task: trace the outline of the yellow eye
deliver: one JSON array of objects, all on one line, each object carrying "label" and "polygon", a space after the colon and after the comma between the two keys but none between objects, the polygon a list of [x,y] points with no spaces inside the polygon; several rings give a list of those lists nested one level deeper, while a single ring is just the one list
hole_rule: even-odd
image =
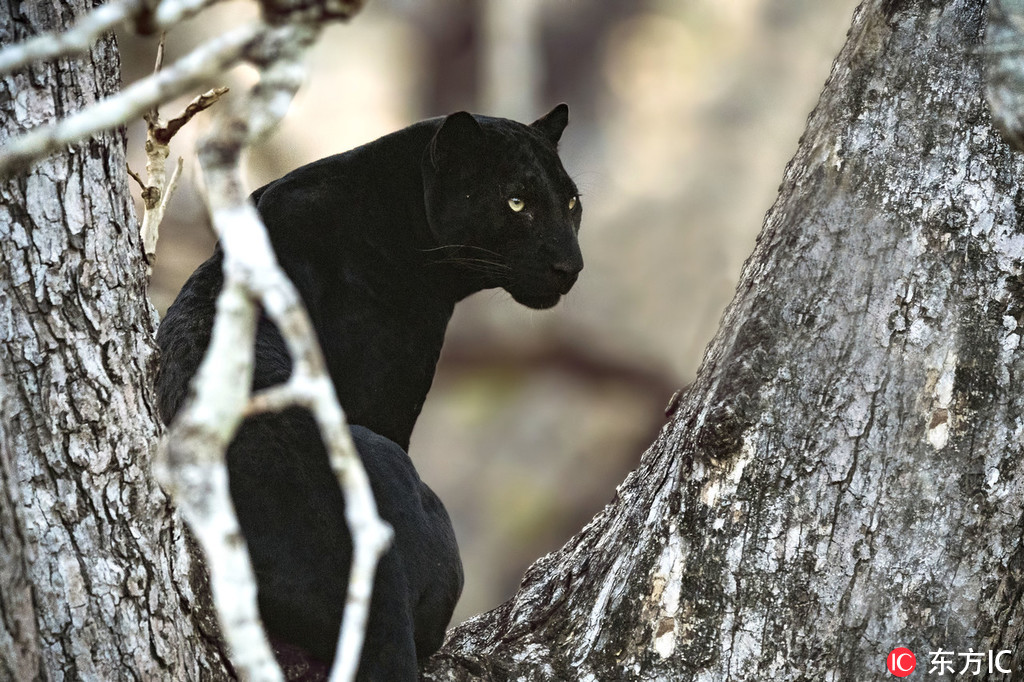
[{"label": "yellow eye", "polygon": [[515,212],[521,212],[525,206],[525,202],[521,199],[517,197],[513,197],[508,200],[509,207]]},{"label": "yellow eye", "polygon": [[570,210],[572,210],[576,207],[577,203],[577,196],[573,196],[569,201],[568,206]]}]

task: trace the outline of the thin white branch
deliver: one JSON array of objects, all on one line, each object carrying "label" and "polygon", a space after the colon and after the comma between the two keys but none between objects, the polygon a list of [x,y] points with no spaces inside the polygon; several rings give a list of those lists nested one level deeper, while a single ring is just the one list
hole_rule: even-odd
[{"label": "thin white branch", "polygon": [[166,184],[166,188],[161,199],[161,213],[165,213],[168,204],[178,185],[183,168],[184,162],[182,157],[178,157],[170,179]]},{"label": "thin white branch", "polygon": [[[272,266],[251,270],[255,279],[249,283],[287,344],[294,363],[289,389],[298,403],[310,409],[321,430],[332,467],[346,498],[346,519],[352,539],[353,557],[342,627],[330,679],[337,682],[354,679],[364,639],[377,562],[390,543],[393,532],[379,517],[367,476],[357,453],[316,340],[316,335],[294,286],[277,266],[261,223],[260,230],[231,234],[219,233],[225,251],[248,252],[255,261],[273,261]],[[304,76],[300,58],[316,34],[307,27],[295,26],[293,35],[272,46],[276,59],[265,68],[247,111],[238,118],[249,125],[248,133],[252,138],[267,133],[285,113]],[[237,178],[229,182],[207,182],[212,206],[228,199],[233,202],[241,201],[258,222],[256,211],[240,192],[242,182]],[[213,146],[203,145],[207,153],[201,154],[204,170],[223,156]]]},{"label": "thin white branch", "polygon": [[292,379],[283,387],[262,392],[250,402],[250,412],[265,409],[281,409],[291,403],[307,407],[316,419],[327,447],[332,469],[342,488],[346,502],[346,521],[353,539],[353,556],[346,604],[336,656],[329,680],[340,682],[354,679],[363,644],[377,563],[390,544],[393,532],[379,517],[366,472],[359,458],[344,416],[325,366],[315,333],[296,292],[290,283],[274,286],[261,298],[264,308],[287,342],[294,364]]},{"label": "thin white branch", "polygon": [[154,28],[158,30],[167,30],[181,21],[197,14],[205,8],[221,0],[162,0],[156,9]]},{"label": "thin white branch", "polygon": [[157,176],[163,187],[159,194],[158,200],[152,208],[149,201],[145,199],[145,194],[152,188],[158,185],[152,184],[144,187],[144,199],[145,203],[142,223],[140,230],[147,267],[151,269],[155,260],[160,226],[171,198],[177,187],[183,167],[183,159],[178,157],[170,179],[164,182],[162,171],[158,176],[150,175],[150,182],[155,184]]},{"label": "thin white branch", "polygon": [[[197,464],[189,460],[181,474],[191,479],[203,474],[188,474],[193,469],[203,472],[212,449],[226,445],[242,417],[261,407],[282,408],[286,403],[304,405],[312,412],[321,430],[332,467],[346,498],[346,520],[352,538],[353,558],[341,632],[330,679],[339,682],[354,679],[364,639],[377,562],[390,543],[393,531],[379,517],[367,476],[353,442],[309,320],[297,291],[278,266],[265,228],[245,192],[240,169],[241,152],[254,139],[267,133],[283,116],[302,79],[301,57],[318,33],[314,25],[290,25],[268,35],[247,57],[262,67],[260,82],[231,116],[220,116],[210,137],[200,143],[200,161],[206,181],[208,203],[212,221],[224,251],[225,288],[220,297],[230,296],[247,310],[235,314],[247,336],[243,342],[235,332],[225,331],[219,312],[212,343],[193,386],[195,401],[188,404],[169,435],[177,450],[197,451],[204,459]],[[266,662],[271,655],[265,640],[253,636],[258,611],[254,597],[237,575],[225,576],[219,563],[210,559],[211,583],[225,636],[236,656],[248,675],[268,675]],[[257,299],[278,328],[293,358],[293,378],[286,387],[262,394],[251,402],[239,398],[242,386],[247,399],[251,383],[253,323]],[[214,484],[216,476],[203,479],[201,504],[196,505],[194,492],[184,494],[182,509],[190,523],[205,526],[195,530],[209,556],[237,568],[237,520],[216,518],[211,510],[227,514],[231,504],[227,489]],[[246,363],[225,374],[228,355],[233,363]],[[235,283],[243,284],[248,297],[237,297]],[[225,394],[223,382],[235,383],[235,388]],[[247,343],[246,353],[238,354],[237,343]]]},{"label": "thin white branch", "polygon": [[244,284],[245,275],[236,264],[225,268],[225,283],[217,302],[217,313],[209,349],[193,383],[193,398],[173,426],[162,455],[157,460],[156,472],[160,481],[170,493],[201,544],[207,559],[213,598],[223,635],[231,652],[231,660],[242,679],[275,682],[284,679],[266,640],[258,612],[255,578],[230,496],[224,452],[240,420],[240,413],[248,398],[253,366],[253,338],[257,316]]},{"label": "thin white branch", "polygon": [[[147,138],[145,146],[147,158],[147,180],[143,185],[144,214],[140,230],[149,274],[155,261],[159,229],[171,197],[177,186],[183,163],[180,156],[170,179],[166,179],[166,161],[170,152],[169,143],[176,133],[196,115],[214,104],[229,90],[225,87],[210,90],[194,98],[180,115],[165,123],[160,120],[158,109],[154,108],[147,115]],[[161,70],[163,40],[157,61],[156,72]]]},{"label": "thin white branch", "polygon": [[263,40],[276,43],[287,27],[263,29],[259,23],[236,29],[204,44],[166,69],[134,83],[116,95],[103,100],[52,125],[38,127],[12,140],[0,149],[0,177],[5,176],[52,152],[143,115],[157,104],[185,93],[240,61],[246,52]]},{"label": "thin white branch", "polygon": [[[23,42],[5,47],[0,53],[0,75],[6,74],[33,62],[53,59],[59,57],[82,53],[88,50],[99,36],[145,11],[143,3],[136,0],[124,0],[102,5],[86,15],[71,28],[63,32],[51,32],[35,36]],[[181,20],[195,14],[218,0],[162,0],[155,13],[154,29],[173,26]]]},{"label": "thin white branch", "polygon": [[23,42],[9,46],[0,51],[0,75],[9,73],[30,63],[83,52],[89,49],[99,36],[117,26],[140,10],[141,4],[136,0],[127,0],[100,6],[85,16],[71,28],[63,32],[53,32],[37,35]]},{"label": "thin white branch", "polygon": [[[146,211],[146,218],[152,218],[152,211],[158,208],[162,202],[166,183],[166,162],[170,151],[167,145],[155,143],[152,137],[152,124],[147,135],[146,149],[147,161],[146,165],[147,181],[147,194],[144,198]],[[147,228],[143,227],[143,235]]]},{"label": "thin white branch", "polygon": [[303,394],[303,389],[297,378],[297,374],[293,374],[292,378],[289,382],[262,390],[252,395],[245,409],[244,416],[248,417],[260,413],[281,411],[291,406],[299,404],[305,404],[309,398]]}]

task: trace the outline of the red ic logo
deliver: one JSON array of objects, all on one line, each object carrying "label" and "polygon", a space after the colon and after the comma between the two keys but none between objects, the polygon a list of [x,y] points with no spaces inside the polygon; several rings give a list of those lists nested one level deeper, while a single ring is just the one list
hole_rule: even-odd
[{"label": "red ic logo", "polygon": [[912,673],[916,666],[916,658],[912,651],[903,647],[899,647],[892,650],[889,654],[886,660],[887,668],[892,675],[899,677],[906,677]]}]

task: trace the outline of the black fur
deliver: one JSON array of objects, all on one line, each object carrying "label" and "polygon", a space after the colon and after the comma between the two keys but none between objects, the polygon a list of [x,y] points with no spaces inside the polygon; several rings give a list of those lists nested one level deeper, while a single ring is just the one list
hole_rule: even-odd
[{"label": "black fur", "polygon": [[[316,329],[339,399],[353,427],[352,433],[368,471],[382,515],[396,528],[396,542],[379,567],[359,679],[399,680],[416,679],[416,660],[437,651],[462,586],[462,569],[450,522],[438,498],[422,483],[406,453],[411,433],[431,383],[448,321],[458,300],[481,289],[503,287],[518,301],[533,308],[550,308],[570,289],[583,265],[577,239],[581,211],[576,188],[557,157],[557,144],[568,119],[568,108],[562,104],[531,125],[462,112],[418,123],[353,150],[306,165],[252,193],[280,263],[297,286]],[[257,574],[261,613],[269,634],[328,663],[333,657],[347,582],[350,542],[343,516],[343,499],[330,472],[315,423],[300,409],[246,419],[228,452],[231,491]],[[157,382],[160,411],[168,423],[178,410],[209,341],[216,297],[222,285],[220,249],[188,279],[157,334],[163,356]],[[257,327],[254,390],[286,381],[292,368],[277,329],[264,316]],[[525,202],[518,213],[509,206],[512,196]]]}]

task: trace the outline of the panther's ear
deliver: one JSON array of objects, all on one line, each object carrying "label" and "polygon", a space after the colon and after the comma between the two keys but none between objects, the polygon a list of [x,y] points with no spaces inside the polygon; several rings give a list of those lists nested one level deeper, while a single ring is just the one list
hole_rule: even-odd
[{"label": "panther's ear", "polygon": [[547,114],[531,124],[531,127],[536,129],[554,145],[557,146],[562,134],[568,123],[568,105],[564,103],[560,103]]},{"label": "panther's ear", "polygon": [[445,159],[450,157],[454,153],[474,148],[483,139],[483,132],[479,124],[473,116],[467,112],[461,111],[447,116],[432,139],[428,148],[430,161],[435,168]]}]

